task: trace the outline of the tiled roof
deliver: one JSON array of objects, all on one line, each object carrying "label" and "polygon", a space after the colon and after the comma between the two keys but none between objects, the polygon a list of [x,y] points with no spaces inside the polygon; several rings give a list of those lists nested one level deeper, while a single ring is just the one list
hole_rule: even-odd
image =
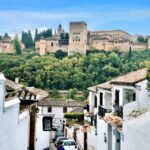
[{"label": "tiled roof", "polygon": [[43,90],[33,87],[26,87],[26,90],[30,93],[34,95],[39,96],[39,99],[45,98],[49,96],[47,95],[49,95],[47,91]]},{"label": "tiled roof", "polygon": [[8,88],[15,90],[21,89],[23,86],[23,85],[15,83],[15,82],[8,79],[6,79],[5,83]]},{"label": "tiled roof", "polygon": [[96,92],[97,87],[98,88],[106,90],[111,90],[112,86],[110,82],[107,82],[94,86],[88,88],[89,91]]},{"label": "tiled roof", "polygon": [[35,101],[37,100],[38,101],[44,98],[48,97],[48,92],[43,90],[32,87],[26,87],[20,84],[18,84],[13,81],[6,79],[6,83],[5,81],[6,87],[6,92],[7,90],[6,98],[9,99],[9,97],[14,97],[14,96],[19,98],[21,100],[35,100]]},{"label": "tiled roof", "polygon": [[49,106],[64,107],[82,107],[86,104],[84,102],[74,101],[76,100],[71,100],[57,99],[44,99],[40,101],[39,101],[38,105],[41,106]]},{"label": "tiled roof", "polygon": [[111,90],[112,86],[110,82],[107,82],[97,85],[97,88],[108,90]]},{"label": "tiled roof", "polygon": [[140,70],[132,72],[131,72],[125,75],[121,76],[118,77],[112,80],[111,79],[111,83],[115,84],[119,84],[120,86],[120,84],[125,85],[133,85],[137,83],[138,82],[145,80],[147,75],[147,71],[145,68]]},{"label": "tiled roof", "polygon": [[89,87],[88,90],[94,92],[96,92],[96,86],[91,86],[93,87]]},{"label": "tiled roof", "polygon": [[111,90],[112,86],[112,84],[125,85],[133,85],[137,83],[138,82],[145,80],[147,75],[147,71],[145,67],[144,69],[142,69],[132,72],[126,74],[113,79],[108,82],[107,82],[93,86],[88,88],[89,91],[96,92],[97,87],[98,88],[107,90]]}]

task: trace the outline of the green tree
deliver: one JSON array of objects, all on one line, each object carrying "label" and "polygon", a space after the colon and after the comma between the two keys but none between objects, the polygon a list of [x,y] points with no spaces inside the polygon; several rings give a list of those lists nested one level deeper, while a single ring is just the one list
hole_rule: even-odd
[{"label": "green tree", "polygon": [[148,41],[141,35],[139,35],[137,39],[137,41],[142,43],[146,43]]},{"label": "green tree", "polygon": [[35,43],[38,39],[39,41],[38,36],[38,30],[36,28],[35,32],[35,36],[34,41]]},{"label": "green tree", "polygon": [[30,30],[28,32],[24,32],[23,30],[22,34],[21,41],[24,43],[26,48],[32,48],[34,45],[32,36]]},{"label": "green tree", "polygon": [[128,56],[129,60],[131,59],[132,55],[132,49],[130,45]]},{"label": "green tree", "polygon": [[52,29],[47,29],[45,32],[44,38],[45,36],[45,38],[52,37]]},{"label": "green tree", "polygon": [[13,42],[14,48],[16,52],[14,52],[18,55],[21,55],[22,51],[21,47],[21,43],[18,37],[18,35],[16,35]]},{"label": "green tree", "polygon": [[67,52],[63,52],[62,50],[57,50],[55,54],[54,54],[56,58],[61,59],[62,59],[68,55]]},{"label": "green tree", "polygon": [[77,89],[75,87],[74,89],[70,89],[67,96],[68,99],[75,99],[75,95],[77,94]]}]

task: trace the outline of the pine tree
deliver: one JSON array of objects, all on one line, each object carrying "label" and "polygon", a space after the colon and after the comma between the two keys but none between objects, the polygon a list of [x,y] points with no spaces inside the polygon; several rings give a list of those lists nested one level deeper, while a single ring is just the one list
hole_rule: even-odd
[{"label": "pine tree", "polygon": [[8,33],[5,33],[4,35],[4,39],[9,37]]},{"label": "pine tree", "polygon": [[39,41],[38,36],[38,30],[36,28],[35,32],[35,36],[34,41],[35,43],[38,39]]},{"label": "pine tree", "polygon": [[33,47],[34,43],[33,45],[33,40],[30,30],[28,32],[28,48],[29,48]]},{"label": "pine tree", "polygon": [[128,56],[129,60],[131,59],[132,55],[132,49],[130,45]]}]

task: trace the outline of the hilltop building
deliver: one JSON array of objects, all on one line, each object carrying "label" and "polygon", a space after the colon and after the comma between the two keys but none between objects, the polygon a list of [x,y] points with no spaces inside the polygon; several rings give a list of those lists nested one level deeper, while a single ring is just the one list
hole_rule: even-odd
[{"label": "hilltop building", "polygon": [[[113,49],[117,49],[123,52],[128,51],[131,46],[132,50],[144,50],[148,48],[150,48],[150,38],[148,39],[148,43],[143,43],[137,42],[133,36],[126,32],[122,30],[118,30],[98,31],[89,31],[88,28],[87,23],[83,21],[84,22],[70,22],[70,27],[69,35],[66,33],[60,24],[55,32],[55,34],[50,38],[42,38],[38,41],[36,41],[35,46],[38,51],[39,51],[40,55],[44,55],[48,53],[55,52],[58,50],[61,50],[65,52],[68,52],[68,54],[71,54],[75,52],[78,52],[82,54],[86,54],[87,49],[97,49],[101,50],[112,51]],[[63,37],[63,35],[68,35],[67,37]]]},{"label": "hilltop building", "polygon": [[[0,41],[0,53],[7,53],[11,54],[15,53],[15,51],[12,38],[8,36],[9,37],[2,38]],[[22,50],[25,49],[25,46],[22,42],[21,44],[21,48]]]},{"label": "hilltop building", "polygon": [[7,37],[2,40],[0,40],[0,53],[14,53],[14,50],[12,41],[11,37]]}]

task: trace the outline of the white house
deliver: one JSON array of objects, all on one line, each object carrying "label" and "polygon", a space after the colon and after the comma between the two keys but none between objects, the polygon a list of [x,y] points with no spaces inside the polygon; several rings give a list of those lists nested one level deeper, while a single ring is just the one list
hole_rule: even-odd
[{"label": "white house", "polygon": [[[97,115],[97,128],[98,140],[97,149],[100,150],[134,150],[134,149],[138,150],[143,149],[145,150],[150,149],[150,145],[149,144],[148,139],[150,139],[149,133],[150,131],[148,125],[150,122],[149,116],[150,100],[149,94],[147,90],[146,69],[142,69],[137,71],[133,72],[127,74],[114,79],[109,82],[89,88],[90,93],[89,96],[90,111]],[[140,147],[139,144],[137,144],[140,143]]]},{"label": "white house", "polygon": [[[42,139],[44,142],[40,145],[36,144],[40,141],[39,140],[37,137],[38,135],[37,120],[39,119],[37,116],[38,109],[37,102],[46,97],[48,97],[48,93],[47,92],[40,89],[39,89],[32,87],[26,87],[22,85],[17,82],[14,82],[10,80],[6,79],[5,83],[6,85],[6,96],[4,96],[8,99],[12,99],[12,97],[16,97],[18,99],[19,103],[19,112],[24,112],[25,109],[28,113],[28,126],[23,128],[23,130],[28,132],[28,137],[27,142],[28,140],[28,146],[27,146],[29,150],[41,150],[49,146],[49,139]],[[45,144],[46,142],[48,143],[47,145]],[[21,131],[20,133],[22,133]]]},{"label": "white house", "polygon": [[29,116],[29,112],[26,110],[20,112],[20,102],[18,98],[13,97],[5,99],[6,92],[5,83],[6,79],[5,79],[3,74],[0,73],[0,143],[1,147],[0,149],[5,150],[12,150],[10,149],[19,150],[27,150],[28,148],[29,143],[28,142],[28,130]]},{"label": "white house", "polygon": [[[43,124],[42,126],[43,117],[51,117],[53,121],[52,126],[53,124],[53,129],[55,128],[57,130],[57,134],[62,134],[64,121],[64,114],[73,110],[76,108],[81,108],[85,105],[84,104],[83,102],[79,102],[72,100],[56,99],[52,99],[46,98],[40,101],[39,100],[38,106],[39,110],[37,122],[38,133],[37,134],[36,139],[38,139],[37,143],[37,147],[40,147],[40,145],[42,146],[43,144],[48,147],[50,139],[52,140],[53,136],[52,137],[52,132],[44,131],[43,130]],[[42,150],[40,149],[39,149],[37,150]]]}]

